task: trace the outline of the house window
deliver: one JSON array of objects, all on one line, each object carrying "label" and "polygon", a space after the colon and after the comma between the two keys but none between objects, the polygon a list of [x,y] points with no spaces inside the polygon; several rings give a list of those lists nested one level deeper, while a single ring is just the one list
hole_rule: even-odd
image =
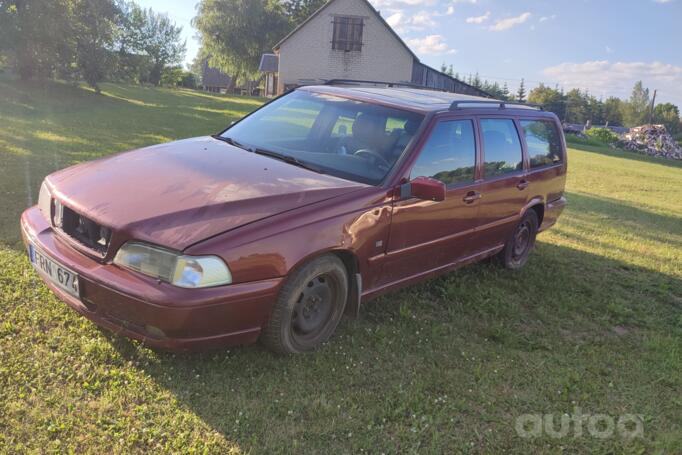
[{"label": "house window", "polygon": [[333,21],[333,32],[332,47],[334,50],[353,51],[361,51],[362,47],[363,29],[364,26],[362,18],[343,16],[336,16]]}]

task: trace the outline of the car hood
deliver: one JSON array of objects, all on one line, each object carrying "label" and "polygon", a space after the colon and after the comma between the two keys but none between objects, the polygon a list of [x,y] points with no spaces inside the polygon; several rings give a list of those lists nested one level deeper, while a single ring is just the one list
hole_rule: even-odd
[{"label": "car hood", "polygon": [[330,176],[321,174],[247,151],[209,137],[202,137],[153,146],[74,166],[50,175],[46,181],[54,196],[76,212],[112,229],[112,245],[131,239],[142,240],[180,250],[207,238],[267,217],[347,193],[367,186]]}]

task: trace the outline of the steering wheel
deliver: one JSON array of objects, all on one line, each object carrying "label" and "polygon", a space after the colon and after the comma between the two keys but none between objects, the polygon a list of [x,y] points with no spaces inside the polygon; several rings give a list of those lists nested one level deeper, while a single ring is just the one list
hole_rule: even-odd
[{"label": "steering wheel", "polygon": [[380,165],[384,165],[387,169],[391,167],[387,160],[383,156],[377,152],[373,150],[367,149],[361,149],[356,151],[353,155],[360,157],[366,157],[370,158],[373,163]]}]

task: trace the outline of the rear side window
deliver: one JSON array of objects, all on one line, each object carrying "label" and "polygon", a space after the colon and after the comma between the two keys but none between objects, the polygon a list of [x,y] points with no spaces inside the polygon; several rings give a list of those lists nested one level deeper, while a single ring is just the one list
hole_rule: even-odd
[{"label": "rear side window", "polygon": [[423,148],[411,172],[411,177],[416,178],[421,176],[434,178],[448,185],[466,184],[474,182],[476,149],[472,120],[458,120],[456,121],[444,121],[437,124]]},{"label": "rear side window", "polygon": [[480,122],[482,131],[484,151],[484,174],[486,178],[494,177],[521,170],[523,169],[522,149],[518,133],[513,120],[509,119],[482,119]]},{"label": "rear side window", "polygon": [[554,123],[546,121],[532,120],[522,120],[521,123],[526,140],[531,168],[536,168],[561,162],[563,158],[563,151],[560,136]]}]

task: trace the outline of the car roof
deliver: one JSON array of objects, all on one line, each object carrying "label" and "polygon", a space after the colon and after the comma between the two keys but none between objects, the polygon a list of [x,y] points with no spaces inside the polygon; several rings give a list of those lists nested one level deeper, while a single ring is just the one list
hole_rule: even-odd
[{"label": "car roof", "polygon": [[[379,86],[342,86],[319,85],[315,86],[305,86],[298,89],[318,93],[322,93],[360,100],[372,103],[383,104],[424,113],[450,110],[454,102],[462,102],[461,108],[465,109],[469,103],[471,110],[482,111],[489,113],[500,110],[494,102],[505,103],[505,101],[488,98],[435,90],[398,86],[393,87]],[[524,115],[530,113],[541,114],[537,116],[553,116],[549,112],[544,112],[531,105],[526,106],[513,104],[506,107],[506,111],[523,111]]]}]

